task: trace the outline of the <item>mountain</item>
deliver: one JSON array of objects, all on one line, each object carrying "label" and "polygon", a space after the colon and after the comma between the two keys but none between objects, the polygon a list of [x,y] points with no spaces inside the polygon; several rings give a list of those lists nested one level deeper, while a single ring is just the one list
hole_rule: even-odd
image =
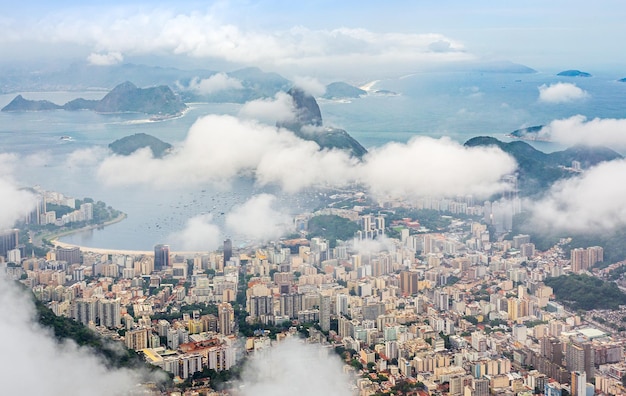
[{"label": "mountain", "polygon": [[626,78],[621,78],[623,79],[619,79],[618,82],[626,82]]},{"label": "mountain", "polygon": [[578,70],[566,70],[561,72],[560,72],[556,75],[558,76],[577,77],[589,77],[593,76],[589,73]]},{"label": "mountain", "polygon": [[489,146],[495,145],[516,159],[518,166],[518,182],[521,195],[528,196],[543,193],[557,180],[573,176],[575,173],[568,169],[572,165],[572,161],[578,161],[583,169],[596,165],[601,162],[624,158],[620,154],[608,148],[602,147],[594,147],[576,146],[560,151],[547,154],[537,150],[527,143],[520,141],[506,143],[492,137],[481,136],[472,138],[465,143],[466,147]]},{"label": "mountain", "polygon": [[353,98],[357,98],[368,93],[364,90],[360,89],[344,82],[334,82],[327,85],[325,95],[324,93],[323,98],[330,99]]},{"label": "mountain", "polygon": [[36,111],[60,109],[71,110],[93,110],[103,113],[135,112],[161,116],[168,116],[180,114],[187,107],[180,98],[167,86],[159,86],[142,89],[129,82],[126,82],[118,85],[101,100],[88,100],[80,98],[71,101],[62,106],[46,101],[35,101],[24,99],[20,94],[1,110],[4,111]]},{"label": "mountain", "polygon": [[479,72],[486,73],[501,73],[524,74],[530,74],[537,73],[536,70],[524,65],[515,63],[508,61],[493,61],[491,62],[487,62],[479,63],[474,66],[474,70]]},{"label": "mountain", "polygon": [[100,66],[89,64],[85,62],[76,62],[67,66],[52,68],[46,68],[34,70],[24,68],[9,70],[3,69],[0,75],[0,91],[6,93],[25,91],[81,91],[97,89],[110,90],[122,81],[132,81],[139,86],[151,86],[166,85],[174,87],[179,80],[195,78],[207,78],[216,72],[204,69],[186,70],[174,68],[151,66],[128,63],[106,66]]},{"label": "mountain", "polygon": [[49,101],[45,100],[28,100],[22,97],[22,95],[17,95],[11,102],[1,109],[1,111],[6,112],[33,111],[54,110],[61,109],[62,107]]},{"label": "mountain", "polygon": [[78,98],[68,102],[61,107],[66,110],[96,110],[96,107],[99,101],[97,100],[89,100],[81,98]]},{"label": "mountain", "polygon": [[538,126],[533,126],[516,130],[507,135],[507,137],[521,139],[519,140],[540,141],[550,141],[549,136],[541,135],[540,133],[544,126],[542,124]]},{"label": "mountain", "polygon": [[163,86],[151,87],[142,89],[127,81],[117,86],[95,105],[95,111],[106,113],[131,112],[136,112],[150,114],[154,114],[173,115],[178,114],[185,110],[186,106],[178,96],[167,86]]},{"label": "mountain", "polygon": [[164,142],[153,136],[143,133],[140,133],[122,138],[110,143],[108,147],[116,154],[121,155],[129,155],[141,148],[148,147],[150,148],[155,158],[161,158],[172,148],[171,144]]},{"label": "mountain", "polygon": [[330,127],[324,127],[321,112],[318,104],[314,97],[308,94],[299,88],[293,87],[286,92],[292,97],[295,111],[295,117],[292,121],[277,123],[277,126],[289,129],[302,139],[314,141],[323,149],[340,149],[348,151],[354,156],[359,158],[366,154],[367,150],[344,130]]},{"label": "mountain", "polygon": [[250,67],[230,72],[225,74],[232,85],[220,88],[218,86],[214,91],[208,92],[203,92],[202,89],[194,88],[194,85],[203,80],[208,80],[217,75],[216,73],[203,77],[195,77],[180,80],[177,85],[181,88],[180,94],[185,102],[193,102],[230,103],[244,103],[256,99],[273,97],[278,91],[286,91],[293,83],[276,73],[265,72],[258,68],[254,67]]}]

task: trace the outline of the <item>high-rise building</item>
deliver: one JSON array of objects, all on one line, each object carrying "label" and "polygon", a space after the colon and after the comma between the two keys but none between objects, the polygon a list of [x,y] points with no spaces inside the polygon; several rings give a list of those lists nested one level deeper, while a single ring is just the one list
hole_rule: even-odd
[{"label": "high-rise building", "polygon": [[0,231],[0,256],[6,257],[9,251],[14,249],[17,247],[19,239],[19,230],[15,229]]},{"label": "high-rise building", "polygon": [[115,299],[102,299],[98,301],[98,314],[99,324],[106,327],[111,328],[115,328],[121,326],[121,302],[119,298]]},{"label": "high-rise building", "polygon": [[561,396],[562,394],[561,388],[560,384],[556,382],[551,382],[553,383],[546,383],[544,387],[544,396]]},{"label": "high-rise building", "polygon": [[587,268],[587,257],[586,250],[581,248],[575,248],[570,251],[571,268],[572,272],[577,273]]},{"label": "high-rise building", "polygon": [[292,293],[290,294],[281,294],[280,299],[280,316],[287,316],[291,319],[298,319],[298,312],[303,309],[303,294],[299,293]]},{"label": "high-rise building", "polygon": [[406,271],[400,272],[400,289],[403,295],[416,295],[418,292],[418,288],[419,274],[416,272]]},{"label": "high-rise building", "polygon": [[79,247],[73,247],[63,248],[59,247],[56,251],[56,259],[59,261],[65,261],[69,265],[81,263],[81,256]]},{"label": "high-rise building", "polygon": [[520,234],[515,236],[514,235],[513,240],[512,247],[516,249],[520,249],[523,244],[530,243],[530,235]]},{"label": "high-rise building", "polygon": [[142,328],[138,329],[126,331],[125,338],[126,347],[130,349],[138,351],[147,348],[149,343],[149,339],[152,333],[150,329],[146,328]]},{"label": "high-rise building", "polygon": [[328,332],[330,329],[330,313],[331,297],[327,295],[320,294],[320,304],[319,309],[320,313],[320,326],[322,330]]},{"label": "high-rise building", "polygon": [[591,342],[576,339],[567,345],[566,354],[566,366],[569,371],[577,371],[586,373],[586,378],[594,378],[594,351]]},{"label": "high-rise building", "polygon": [[93,203],[84,203],[80,205],[80,211],[83,215],[85,221],[89,221],[93,220]]},{"label": "high-rise building", "polygon": [[349,309],[349,296],[345,294],[337,294],[336,299],[336,314],[340,316],[340,315],[344,315],[348,313],[349,312],[348,307]]},{"label": "high-rise building", "polygon": [[224,263],[228,262],[232,257],[232,243],[231,239],[226,239],[223,244],[224,256]]},{"label": "high-rise building", "polygon": [[154,251],[154,271],[160,271],[168,267],[170,263],[170,254],[169,245],[164,245],[160,244],[155,246]]},{"label": "high-rise building", "polygon": [[586,375],[584,371],[573,371],[571,374],[571,396],[586,396]]},{"label": "high-rise building", "polygon": [[472,386],[474,391],[473,395],[476,396],[488,396],[489,394],[489,388],[490,382],[487,378],[483,378],[477,379],[476,378],[472,380]]},{"label": "high-rise building", "polygon": [[234,316],[234,311],[230,303],[225,302],[219,304],[218,309],[218,314],[219,332],[225,335],[233,334]]}]

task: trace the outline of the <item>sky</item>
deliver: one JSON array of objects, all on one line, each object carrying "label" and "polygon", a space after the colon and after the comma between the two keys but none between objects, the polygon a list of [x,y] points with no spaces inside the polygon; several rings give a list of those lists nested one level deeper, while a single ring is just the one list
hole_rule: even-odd
[{"label": "sky", "polygon": [[158,61],[165,65],[183,67],[205,67],[224,71],[243,66],[259,66],[266,70],[280,72],[290,77],[294,69],[312,76],[328,73],[341,78],[353,71],[355,62],[371,74],[401,74],[460,62],[511,61],[541,70],[557,70],[569,68],[600,70],[626,68],[626,55],[619,38],[626,37],[626,26],[623,22],[626,4],[617,0],[597,2],[569,1],[460,1],[352,1],[332,2],[327,0],[297,2],[269,0],[255,1],[172,2],[162,1],[103,1],[52,1],[25,1],[5,10],[0,18],[0,51],[4,62],[52,59],[88,60],[102,64],[129,61]]}]

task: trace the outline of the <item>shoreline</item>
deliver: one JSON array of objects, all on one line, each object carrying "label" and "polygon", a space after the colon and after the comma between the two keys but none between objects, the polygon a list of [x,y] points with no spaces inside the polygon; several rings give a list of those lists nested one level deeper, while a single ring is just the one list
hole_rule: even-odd
[{"label": "shoreline", "polygon": [[[51,234],[46,236],[42,236],[42,239],[47,239],[54,248],[79,248],[81,252],[84,252],[100,254],[117,254],[135,256],[150,255],[154,255],[154,251],[117,249],[113,248],[100,248],[83,246],[59,241],[58,238],[73,234],[111,225],[122,221],[128,216],[122,212],[119,216],[102,224],[92,225],[76,229],[67,230],[62,232]],[[176,253],[185,256],[211,253],[208,251],[170,251],[170,254]]]}]

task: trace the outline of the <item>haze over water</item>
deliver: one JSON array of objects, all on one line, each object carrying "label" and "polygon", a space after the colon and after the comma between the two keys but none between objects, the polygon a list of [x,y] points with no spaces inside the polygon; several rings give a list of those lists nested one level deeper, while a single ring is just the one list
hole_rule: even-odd
[{"label": "haze over water", "polygon": [[[319,204],[315,197],[305,193],[294,196],[278,193],[279,189],[256,187],[251,179],[238,179],[230,189],[211,186],[153,191],[143,186],[108,187],[101,184],[95,174],[97,164],[74,166],[67,160],[75,150],[99,147],[103,149],[114,140],[136,133],[147,133],[174,144],[183,140],[192,124],[200,117],[209,114],[238,114],[241,104],[191,104],[190,109],[183,117],[159,122],[149,122],[144,115],[134,114],[103,115],[88,111],[53,111],[30,113],[0,113],[0,152],[14,152],[22,157],[15,176],[23,186],[41,185],[46,190],[57,191],[76,198],[92,197],[128,214],[128,219],[103,229],[79,233],[62,238],[64,242],[93,247],[136,250],[150,250],[157,243],[169,243],[168,236],[184,227],[186,221],[193,216],[211,213],[216,224],[222,225],[224,214],[253,195],[262,192],[275,193],[281,206],[287,207],[292,214],[313,209]],[[462,143],[474,136],[489,135],[506,141],[504,135],[518,128],[549,123],[553,120],[581,114],[589,118],[619,118],[626,103],[626,83],[617,82],[618,75],[604,75],[587,78],[568,78],[546,73],[529,74],[457,73],[423,73],[376,82],[372,90],[389,90],[398,95],[371,94],[365,97],[343,101],[319,100],[325,124],[345,129],[370,151],[389,142],[405,142],[416,136],[449,137]],[[539,86],[568,81],[587,92],[587,98],[557,105],[539,101]],[[47,99],[60,104],[77,97],[99,99],[105,92],[55,92],[51,93],[23,93],[27,99]],[[547,152],[565,148],[555,143],[533,142],[534,147]],[[9,102],[16,94],[0,95],[0,107]],[[235,243],[242,244],[249,242],[234,235]],[[60,136],[70,136],[72,141],[62,141]]]}]

